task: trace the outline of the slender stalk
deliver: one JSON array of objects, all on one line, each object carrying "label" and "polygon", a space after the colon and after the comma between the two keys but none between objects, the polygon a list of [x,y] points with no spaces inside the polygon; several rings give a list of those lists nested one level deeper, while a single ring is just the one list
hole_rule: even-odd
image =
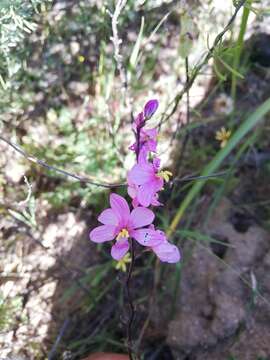
[{"label": "slender stalk", "polygon": [[[240,29],[236,45],[233,61],[233,69],[237,71],[232,73],[231,93],[231,97],[233,101],[235,107],[236,98],[237,78],[237,74],[240,62],[241,55],[243,46],[245,32],[246,32],[248,18],[249,16],[250,10],[248,6],[244,6],[243,11],[241,22]],[[247,4],[251,4],[251,0],[247,0]]]},{"label": "slender stalk", "polygon": [[70,177],[83,183],[87,183],[96,186],[106,188],[112,188],[116,187],[125,186],[126,184],[124,183],[120,184],[112,184],[100,183],[87,177],[81,176],[67,171],[56,167],[52,165],[50,165],[44,161],[32,155],[27,153],[24,149],[17,144],[7,139],[1,135],[0,136],[0,141],[4,142],[11,147],[18,153],[24,157],[26,159],[31,162],[49,170],[59,173],[62,175]]},{"label": "slender stalk", "polygon": [[[128,353],[130,360],[134,360],[132,353],[132,326],[135,315],[135,310],[133,302],[130,291],[130,283],[134,266],[135,256],[134,241],[135,240],[131,239],[131,261],[128,272],[126,280],[126,292],[130,310],[128,323],[127,326],[127,347]],[[140,135],[141,129],[144,125],[146,123],[142,123],[141,125],[137,127],[137,132],[135,133],[136,143],[136,161],[138,162],[139,158],[140,148]]]},{"label": "slender stalk", "polygon": [[[186,124],[187,128],[190,122],[190,99],[189,92],[190,88],[188,86],[190,80],[189,73],[189,62],[188,57],[185,57],[185,67],[186,83],[185,87],[186,87]],[[190,134],[188,130],[187,131],[184,138],[183,143],[178,160],[176,164],[176,170],[179,174],[179,169],[183,160],[186,149],[188,143],[189,137]]]},{"label": "slender stalk", "polygon": [[130,291],[130,282],[134,266],[135,255],[134,246],[134,241],[135,240],[131,239],[131,261],[128,272],[126,280],[126,290],[127,298],[130,310],[128,323],[127,326],[127,347],[129,358],[130,360],[134,360],[132,353],[132,324],[134,319],[135,313],[134,305],[133,302]]}]

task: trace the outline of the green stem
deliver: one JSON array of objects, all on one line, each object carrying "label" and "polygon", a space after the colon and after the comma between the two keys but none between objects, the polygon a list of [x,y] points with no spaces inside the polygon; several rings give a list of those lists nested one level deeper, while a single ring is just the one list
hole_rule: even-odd
[{"label": "green stem", "polygon": [[[249,16],[250,10],[249,6],[244,6],[242,16],[240,29],[238,37],[234,54],[233,62],[233,66],[232,66],[235,71],[238,72],[238,67],[239,67],[242,50],[243,49],[244,37],[246,31],[248,18]],[[237,78],[237,74],[234,72],[232,72],[231,94],[231,96],[233,100],[235,106],[236,98]],[[246,2],[250,5],[252,1],[253,0],[250,0]]]}]

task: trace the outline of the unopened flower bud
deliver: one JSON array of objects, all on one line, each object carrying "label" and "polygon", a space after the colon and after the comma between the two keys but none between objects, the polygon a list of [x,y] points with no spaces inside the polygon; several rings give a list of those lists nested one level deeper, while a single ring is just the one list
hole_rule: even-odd
[{"label": "unopened flower bud", "polygon": [[145,120],[147,120],[151,118],[154,113],[155,113],[157,109],[159,104],[157,100],[153,99],[154,100],[149,100],[146,104],[144,108],[144,114]]}]

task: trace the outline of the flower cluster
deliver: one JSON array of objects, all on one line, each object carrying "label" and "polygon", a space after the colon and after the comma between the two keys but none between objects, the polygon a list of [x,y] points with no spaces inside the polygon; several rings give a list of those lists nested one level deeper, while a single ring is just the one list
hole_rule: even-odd
[{"label": "flower cluster", "polygon": [[164,232],[156,229],[152,223],[155,217],[154,213],[149,207],[162,205],[158,199],[158,192],[163,189],[164,183],[169,181],[172,172],[160,170],[160,159],[156,156],[157,148],[157,140],[158,132],[156,128],[149,129],[145,128],[146,123],[152,116],[158,108],[158,100],[151,100],[146,103],[143,111],[136,117],[133,125],[136,141],[128,148],[135,153],[137,161],[128,173],[127,179],[128,185],[128,193],[132,200],[133,209],[131,211],[127,202],[124,198],[117,194],[113,193],[110,196],[110,207],[102,212],[98,218],[99,222],[103,224],[95,228],[90,232],[90,238],[93,242],[100,243],[113,240],[116,240],[111,249],[111,254],[114,259],[119,261],[124,259],[129,249],[129,239],[133,237],[139,244],[152,250],[162,262],[174,263],[180,261],[180,254],[178,248],[174,245],[169,243]]}]

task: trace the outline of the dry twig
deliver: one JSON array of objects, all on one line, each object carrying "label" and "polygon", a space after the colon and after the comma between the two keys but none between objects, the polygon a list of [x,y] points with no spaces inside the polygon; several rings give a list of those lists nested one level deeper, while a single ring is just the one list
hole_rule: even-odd
[{"label": "dry twig", "polygon": [[111,40],[113,44],[114,48],[114,57],[116,62],[120,77],[122,85],[122,89],[121,90],[124,97],[126,97],[125,95],[127,88],[127,79],[125,71],[123,64],[123,57],[120,52],[120,46],[123,40],[119,38],[118,29],[118,21],[119,17],[127,2],[127,0],[119,0],[116,2],[116,6],[113,14],[110,14],[112,19],[112,34]]},{"label": "dry twig", "polygon": [[49,170],[51,170],[66,176],[70,177],[83,183],[87,183],[96,186],[106,188],[111,188],[118,187],[126,185],[125,183],[113,184],[100,183],[87,177],[82,176],[63,170],[51,165],[47,164],[45,161],[41,160],[34,156],[29,154],[23,149],[18,145],[7,139],[1,135],[0,134],[0,139],[29,161],[33,163],[37,164]]}]

